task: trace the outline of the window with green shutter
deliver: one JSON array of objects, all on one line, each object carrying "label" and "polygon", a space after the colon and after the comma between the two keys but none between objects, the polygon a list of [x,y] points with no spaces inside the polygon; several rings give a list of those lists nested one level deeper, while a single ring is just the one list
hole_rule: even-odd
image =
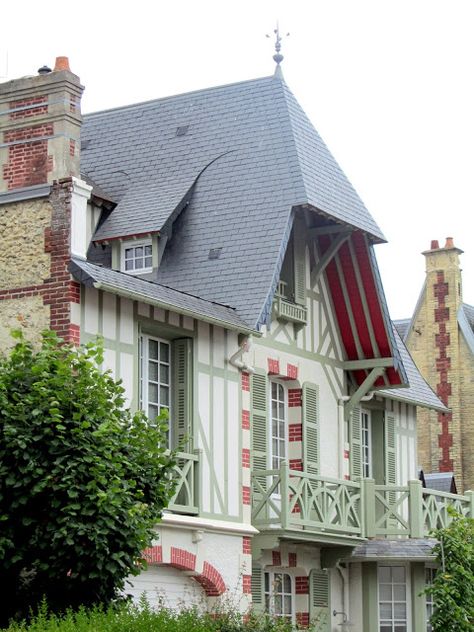
[{"label": "window with green shutter", "polygon": [[252,565],[251,587],[252,601],[252,605],[253,609],[257,612],[263,612],[265,607],[264,601],[263,570],[261,565],[254,563]]},{"label": "window with green shutter", "polygon": [[303,432],[303,449],[304,471],[314,474],[319,474],[320,468],[319,445],[319,387],[311,383],[304,383],[302,391],[302,410]]},{"label": "window with green shutter", "polygon": [[349,424],[350,446],[350,475],[352,480],[359,479],[362,475],[362,446],[361,413],[360,408],[355,407],[352,411]]},{"label": "window with green shutter", "polygon": [[[251,406],[252,428],[252,471],[263,471],[269,469],[268,462],[268,414],[267,377],[264,371],[257,369],[251,379]],[[263,489],[266,489],[267,478],[265,476],[256,478]]]},{"label": "window with green shutter", "polygon": [[310,573],[309,581],[310,595],[310,623],[314,625],[317,630],[323,632],[330,632],[330,590],[329,575],[327,570],[317,569],[313,569]]},{"label": "window with green shutter", "polygon": [[193,405],[192,398],[192,339],[188,338],[176,339],[171,342],[172,356],[172,370],[173,382],[172,386],[173,398],[173,404],[171,418],[171,423],[173,443],[173,447],[177,447],[184,452],[190,452],[192,448],[193,431],[192,424]]}]

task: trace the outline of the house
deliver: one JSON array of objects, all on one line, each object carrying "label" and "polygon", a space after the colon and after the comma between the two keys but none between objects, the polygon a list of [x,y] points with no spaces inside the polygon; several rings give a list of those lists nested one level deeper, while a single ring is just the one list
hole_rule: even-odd
[{"label": "house", "polygon": [[41,68],[38,75],[0,84],[0,341],[6,348],[11,324],[20,322],[30,337],[48,325],[74,344],[103,336],[105,346],[104,367],[122,379],[130,407],[142,407],[152,417],[163,407],[170,411],[169,445],[179,448],[176,494],[156,530],[156,541],[146,552],[150,565],[133,586],[135,596],[145,589],[152,602],[161,595],[173,605],[198,599],[210,604],[226,593],[244,612],[251,606],[305,625],[318,618],[324,630],[339,630],[346,617],[363,632],[425,630],[428,605],[421,593],[433,561],[430,528],[447,523],[449,503],[468,515],[473,496],[440,495],[423,489],[417,475],[416,406],[446,414],[448,410],[420,375],[389,318],[373,248],[384,236],[286,85],[278,68],[274,76],[208,89],[84,116],[80,112],[81,85],[64,58],[58,58],[54,70]]},{"label": "house", "polygon": [[423,253],[425,260],[426,278],[412,317],[394,322],[398,330],[423,376],[450,411],[446,412],[425,409],[418,412],[418,462],[424,471],[427,486],[440,490],[456,487],[461,491],[474,489],[474,307],[463,302],[460,256],[463,251],[455,246],[453,238],[448,237],[443,248],[436,239],[432,241],[429,249]]}]

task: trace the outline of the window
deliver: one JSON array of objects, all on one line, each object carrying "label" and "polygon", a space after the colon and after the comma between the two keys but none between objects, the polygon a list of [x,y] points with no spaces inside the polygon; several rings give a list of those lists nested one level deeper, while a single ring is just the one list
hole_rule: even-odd
[{"label": "window", "polygon": [[163,340],[146,335],[140,336],[140,363],[141,367],[140,376],[140,406],[146,413],[150,420],[156,418],[160,413],[163,408],[170,412],[171,386],[171,344],[167,341]]},{"label": "window", "polygon": [[294,617],[294,609],[293,582],[292,578],[289,574],[280,572],[264,572],[264,579],[265,610],[275,616],[293,621]]},{"label": "window", "polygon": [[[433,595],[429,594],[426,594],[426,610],[427,632],[432,632],[432,627],[430,623],[430,619],[433,613],[434,609]],[[425,582],[427,586],[432,584],[437,570],[433,567],[425,567]]]},{"label": "window", "polygon": [[407,596],[407,587],[406,568],[403,566],[379,566],[378,571],[379,605],[379,632],[407,632],[408,628],[407,611],[408,611]]},{"label": "window", "polygon": [[270,439],[271,443],[271,464],[272,469],[279,469],[282,463],[287,457],[287,404],[286,389],[281,383],[271,381],[271,403],[271,418],[270,431],[271,435]]},{"label": "window", "polygon": [[126,242],[122,244],[122,271],[130,273],[144,273],[151,272],[153,267],[152,254],[152,244],[151,240],[141,240],[143,241]]},{"label": "window", "polygon": [[361,437],[362,459],[362,470],[364,478],[372,478],[372,462],[371,419],[370,412],[362,410],[361,413]]}]

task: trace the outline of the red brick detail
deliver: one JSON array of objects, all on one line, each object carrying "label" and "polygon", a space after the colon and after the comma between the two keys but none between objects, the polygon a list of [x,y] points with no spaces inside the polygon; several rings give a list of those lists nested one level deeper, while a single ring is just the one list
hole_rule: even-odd
[{"label": "red brick detail", "polygon": [[287,377],[290,379],[294,379],[294,380],[298,379],[298,366],[287,363]]},{"label": "red brick detail", "polygon": [[242,429],[249,430],[250,428],[250,411],[246,410],[242,410]]},{"label": "red brick detail", "polygon": [[248,486],[242,486],[242,503],[245,505],[250,505],[251,503],[251,498],[250,487]]},{"label": "red brick detail", "polygon": [[68,329],[69,329],[68,334],[68,335],[64,337],[65,342],[71,343],[72,344],[76,346],[80,346],[80,327],[77,325],[73,324],[69,324]]},{"label": "red brick detail", "polygon": [[10,102],[9,104],[9,108],[14,111],[10,112],[9,116],[10,120],[15,120],[28,119],[48,113],[48,100],[47,96],[37,96]]},{"label": "red brick detail", "polygon": [[[10,145],[8,149],[8,158],[6,163],[3,167],[3,175],[9,190],[29,186],[46,183],[48,173],[53,169],[52,157],[48,155],[48,140],[43,138],[53,136],[53,124],[44,124],[25,128],[10,130],[3,133],[3,143],[16,143]],[[35,138],[42,139],[35,142]]]},{"label": "red brick detail", "polygon": [[183,549],[171,547],[171,557],[170,566],[182,570],[187,570],[194,571],[196,564],[196,555],[193,554]]},{"label": "red brick detail", "polygon": [[278,375],[280,374],[279,361],[275,359],[268,358],[267,360],[268,370],[268,374],[273,375]]},{"label": "red brick detail", "polygon": [[288,563],[289,567],[296,567],[297,565],[297,554],[295,553],[290,552],[288,555]]},{"label": "red brick detail", "polygon": [[69,285],[69,296],[70,302],[80,304],[81,295],[80,290],[80,284],[74,281],[71,281]]},{"label": "red brick detail", "polygon": [[349,450],[344,450],[344,457],[345,459],[349,459],[350,455],[350,454]]},{"label": "red brick detail", "polygon": [[251,554],[251,538],[248,536],[244,536],[242,540],[242,550],[243,554]]},{"label": "red brick detail", "polygon": [[250,377],[248,372],[242,372],[241,377],[241,386],[243,391],[250,391]]},{"label": "red brick detail", "polygon": [[272,565],[280,567],[281,565],[281,553],[278,551],[272,551]]},{"label": "red brick detail", "polygon": [[309,594],[309,581],[307,576],[299,576],[295,577],[295,594]]},{"label": "red brick detail", "polygon": [[251,592],[251,575],[245,574],[242,577],[242,592],[245,594],[250,594]]},{"label": "red brick detail", "polygon": [[293,389],[288,389],[288,406],[291,407],[301,407],[302,405],[302,389],[300,388],[297,388]]},{"label": "red brick detail", "polygon": [[75,155],[75,149],[76,145],[75,140],[71,139],[70,138],[69,147],[69,152],[72,157]]},{"label": "red brick detail", "polygon": [[301,627],[309,627],[310,623],[310,617],[309,612],[297,612],[296,615],[296,620],[297,624]]},{"label": "red brick detail", "polygon": [[301,423],[298,423],[294,424],[289,424],[288,427],[288,433],[289,441],[291,442],[298,441],[302,441],[302,425]]},{"label": "red brick detail", "polygon": [[344,476],[344,480],[350,480],[350,476],[346,474]]},{"label": "red brick detail", "polygon": [[250,468],[250,450],[247,448],[243,448],[242,451],[242,467],[245,468]]},{"label": "red brick detail", "polygon": [[162,564],[162,546],[153,546],[145,549],[142,554],[145,559],[147,560],[148,564]]},{"label": "red brick detail", "polygon": [[[301,513],[301,508],[299,504],[297,503],[293,506],[292,513]],[[293,495],[291,494],[289,498],[290,502],[292,501]]]},{"label": "red brick detail", "polygon": [[196,581],[204,588],[207,596],[218,596],[223,594],[227,588],[221,575],[215,567],[209,563],[204,561],[202,573],[192,578]]},{"label": "red brick detail", "polygon": [[303,464],[302,459],[290,459],[289,462],[289,468],[292,470],[303,471]]}]

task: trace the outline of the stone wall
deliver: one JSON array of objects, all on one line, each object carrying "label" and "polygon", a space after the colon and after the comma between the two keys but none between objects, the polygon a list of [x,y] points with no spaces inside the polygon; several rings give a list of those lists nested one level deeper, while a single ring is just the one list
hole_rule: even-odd
[{"label": "stone wall", "polygon": [[44,304],[41,297],[39,295],[31,297],[16,299],[9,299],[0,301],[0,353],[6,353],[13,345],[14,341],[9,333],[15,329],[22,329],[26,339],[36,343],[39,339],[39,333],[50,327],[50,307]]}]

